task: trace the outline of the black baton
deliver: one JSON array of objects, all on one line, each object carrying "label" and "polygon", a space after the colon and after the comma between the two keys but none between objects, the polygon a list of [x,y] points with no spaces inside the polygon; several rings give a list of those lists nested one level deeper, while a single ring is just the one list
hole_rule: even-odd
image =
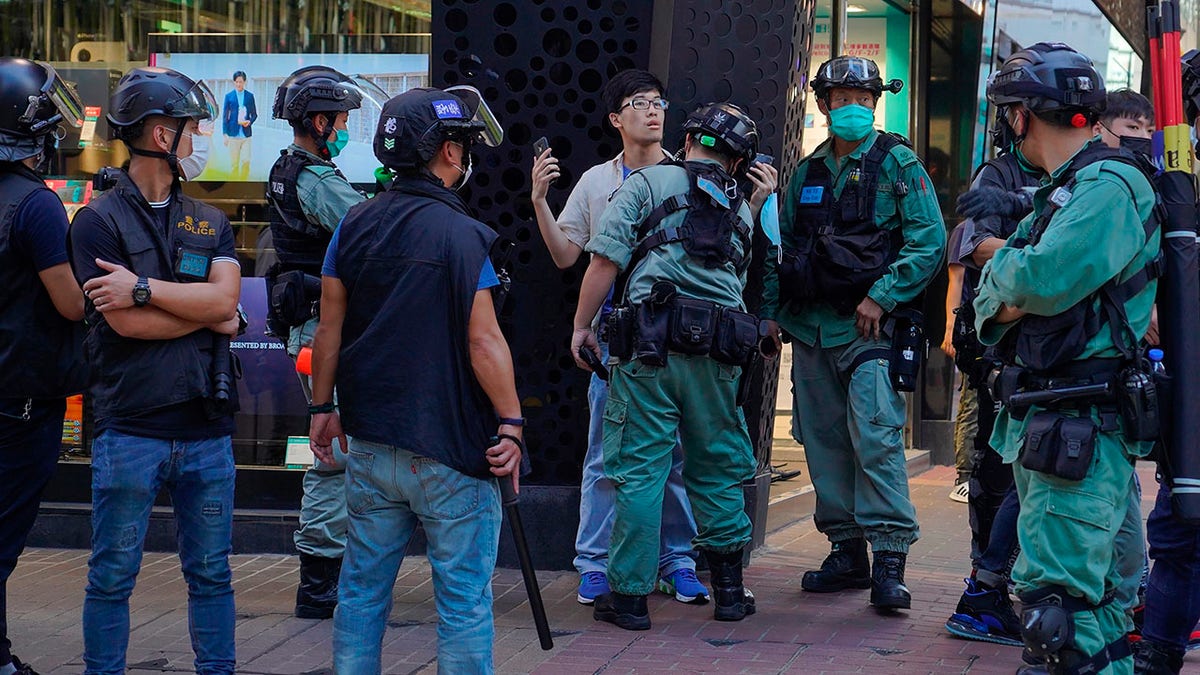
[{"label": "black baton", "polygon": [[505,512],[508,519],[518,557],[531,610],[542,650],[547,651],[553,649],[553,641],[525,535],[519,510],[519,498],[514,489],[510,476],[500,476],[498,480]]}]

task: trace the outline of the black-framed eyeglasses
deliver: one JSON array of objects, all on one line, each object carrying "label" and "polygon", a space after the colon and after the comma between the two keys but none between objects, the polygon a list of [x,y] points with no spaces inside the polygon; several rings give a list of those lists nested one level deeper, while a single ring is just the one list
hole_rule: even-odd
[{"label": "black-framed eyeglasses", "polygon": [[663,98],[648,99],[638,97],[622,105],[617,112],[619,113],[626,107],[631,107],[636,110],[641,111],[645,111],[651,108],[652,106],[660,110],[666,110],[669,106],[669,101]]}]

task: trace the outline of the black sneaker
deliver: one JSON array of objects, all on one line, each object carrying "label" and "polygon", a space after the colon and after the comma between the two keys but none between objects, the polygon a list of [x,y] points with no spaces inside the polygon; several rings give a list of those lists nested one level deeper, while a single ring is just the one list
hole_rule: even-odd
[{"label": "black sneaker", "polygon": [[1177,675],[1181,672],[1184,654],[1183,650],[1151,640],[1142,639],[1132,645],[1134,675]]},{"label": "black sneaker", "polygon": [[647,595],[627,595],[611,592],[596,597],[593,608],[593,614],[594,620],[608,622],[626,630],[641,631],[650,629],[651,625],[647,604]]},{"label": "black sneaker", "polygon": [[906,554],[888,551],[875,551],[874,556],[874,564],[871,575],[870,584],[871,589],[870,604],[880,610],[910,609],[912,596],[904,583],[904,573],[906,562]]},{"label": "black sneaker", "polygon": [[867,545],[865,539],[853,539],[833,543],[830,553],[823,562],[819,570],[811,570],[804,573],[801,583],[802,589],[810,592],[825,593],[841,591],[847,589],[865,589],[871,587],[871,572],[866,549]]},{"label": "black sneaker", "polygon": [[15,655],[11,655],[12,665],[16,668],[15,675],[38,675],[38,673],[32,669],[32,667],[27,664],[21,662]]},{"label": "black sneaker", "polygon": [[1023,643],[1020,636],[1020,621],[1007,594],[999,589],[993,588],[974,579],[965,579],[967,587],[960,599],[955,612],[945,625],[948,632],[958,637],[1020,647]]}]

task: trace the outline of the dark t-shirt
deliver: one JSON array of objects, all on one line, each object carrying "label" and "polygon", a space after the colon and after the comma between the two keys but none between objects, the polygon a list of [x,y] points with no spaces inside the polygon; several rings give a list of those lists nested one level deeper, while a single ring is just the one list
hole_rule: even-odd
[{"label": "dark t-shirt", "polygon": [[62,203],[53,191],[40,189],[30,194],[15,212],[15,220],[11,233],[13,250],[32,261],[35,270],[40,272],[68,261],[66,247],[66,238],[68,223]]},{"label": "dark t-shirt", "polygon": [[[235,427],[232,416],[222,416],[214,420],[207,415],[204,399],[194,399],[183,403],[150,410],[143,413],[117,417],[99,417],[96,421],[96,434],[108,429],[131,435],[153,438],[179,440],[198,440],[231,435]],[[125,258],[119,242],[112,234],[102,219],[88,208],[77,213],[72,226],[71,256],[74,273],[81,286],[88,280],[108,273],[95,263],[96,258],[112,262],[125,263]],[[220,233],[213,261],[237,261],[234,238],[231,228],[226,228]],[[150,203],[165,236],[167,232],[170,200],[160,203]]]}]

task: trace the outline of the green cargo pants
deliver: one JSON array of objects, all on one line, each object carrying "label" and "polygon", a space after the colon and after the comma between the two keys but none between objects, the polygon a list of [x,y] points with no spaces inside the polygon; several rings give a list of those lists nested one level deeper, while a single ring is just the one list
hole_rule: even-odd
[{"label": "green cargo pants", "polygon": [[892,388],[887,360],[869,359],[850,372],[856,357],[867,350],[886,348],[888,341],[859,338],[848,345],[826,348],[793,342],[794,415],[803,436],[803,442],[816,496],[815,526],[833,542],[865,537],[876,551],[906,552],[919,535],[915,509],[909,495],[903,435],[906,412],[905,399]]},{"label": "green cargo pants", "polygon": [[[1021,505],[1018,528],[1021,551],[1012,573],[1017,592],[1021,594],[1056,585],[1093,605],[1099,604],[1106,594],[1115,592],[1122,584],[1121,553],[1118,549],[1118,536],[1129,509],[1136,507],[1129,494],[1133,487],[1133,455],[1118,432],[1099,432],[1096,437],[1095,454],[1088,474],[1080,481],[1067,481],[1051,475],[1026,469],[1014,462],[1014,478]],[[1086,655],[1096,654],[1129,631],[1133,627],[1123,602],[1128,602],[1127,596],[1097,608],[1073,613],[1076,649]],[[1128,657],[1109,665],[1101,673],[1132,673],[1132,659]]]},{"label": "green cargo pants", "polygon": [[735,402],[741,368],[716,362],[707,356],[691,356],[671,353],[665,367],[646,366],[636,361],[624,362],[613,368],[604,420],[603,454],[605,474],[615,485],[615,513],[607,573],[613,591],[628,595],[646,595],[654,590],[658,574],[662,503],[677,433],[684,452],[683,480],[697,525],[695,547],[720,552],[739,550],[751,541],[751,522],[745,511],[742,483],[753,476],[755,461],[743,414]]}]

